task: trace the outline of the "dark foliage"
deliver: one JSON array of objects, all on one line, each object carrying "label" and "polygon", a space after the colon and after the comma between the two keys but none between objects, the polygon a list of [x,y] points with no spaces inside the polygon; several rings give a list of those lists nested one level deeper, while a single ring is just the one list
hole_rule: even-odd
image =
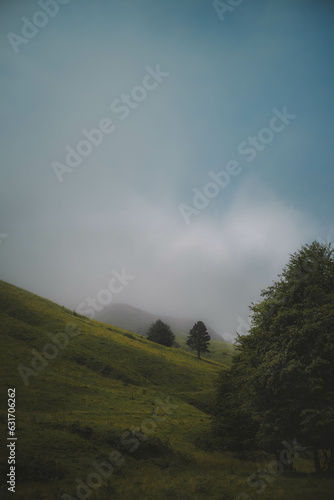
[{"label": "dark foliage", "polygon": [[[237,352],[230,371],[222,373],[218,382],[217,398],[213,423],[214,432],[224,448],[237,451],[257,449],[272,452],[278,457],[283,447],[282,442],[294,440],[313,451],[316,471],[334,472],[334,266],[333,251],[330,246],[314,242],[310,245],[303,246],[299,252],[292,255],[288,264],[283,270],[278,281],[262,292],[263,301],[251,306],[253,312],[252,325],[248,335],[239,336],[237,342]],[[293,455],[286,468],[292,468]]]},{"label": "dark foliage", "polygon": [[200,359],[200,354],[206,352],[210,352],[208,348],[207,348],[209,344],[210,340],[210,336],[207,331],[205,324],[201,321],[197,321],[190,331],[188,337],[186,344],[192,349],[196,351],[199,359]]},{"label": "dark foliage", "polygon": [[147,339],[165,346],[170,347],[172,346],[175,340],[175,336],[171,330],[171,328],[165,323],[159,319],[150,326],[147,335]]}]

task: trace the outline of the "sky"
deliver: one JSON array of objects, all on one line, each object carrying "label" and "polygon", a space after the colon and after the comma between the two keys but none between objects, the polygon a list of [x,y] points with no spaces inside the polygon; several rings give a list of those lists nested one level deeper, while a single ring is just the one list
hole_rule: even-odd
[{"label": "sky", "polygon": [[259,300],[261,290],[270,286],[295,251],[316,239],[324,244],[334,241],[333,100],[333,21],[334,5],[332,1],[284,0],[231,0],[223,2],[200,0],[102,0],[94,2],[87,0],[2,1],[0,8],[1,105],[0,279],[84,313],[90,303],[96,310],[121,301],[154,313],[188,317],[203,321],[230,340],[248,329],[250,304]]}]

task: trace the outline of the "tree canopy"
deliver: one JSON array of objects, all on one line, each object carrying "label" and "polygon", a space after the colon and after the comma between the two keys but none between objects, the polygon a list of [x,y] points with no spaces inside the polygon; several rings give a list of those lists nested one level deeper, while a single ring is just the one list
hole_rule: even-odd
[{"label": "tree canopy", "polygon": [[237,352],[230,371],[221,373],[219,380],[213,426],[216,434],[226,449],[261,449],[278,454],[284,440],[296,440],[304,446],[313,450],[314,461],[317,472],[324,470],[334,472],[334,266],[333,251],[330,245],[323,245],[315,241],[293,254],[278,280],[261,293],[263,300],[249,307],[253,312],[251,328],[248,335],[237,336]]},{"label": "tree canopy", "polygon": [[168,347],[172,346],[175,340],[175,336],[171,330],[170,326],[159,319],[149,327],[147,334],[147,338],[152,341]]},{"label": "tree canopy", "polygon": [[210,352],[207,347],[210,341],[210,337],[208,333],[205,324],[201,321],[197,321],[190,331],[186,343],[191,349],[196,351],[199,359],[200,359],[200,353]]}]

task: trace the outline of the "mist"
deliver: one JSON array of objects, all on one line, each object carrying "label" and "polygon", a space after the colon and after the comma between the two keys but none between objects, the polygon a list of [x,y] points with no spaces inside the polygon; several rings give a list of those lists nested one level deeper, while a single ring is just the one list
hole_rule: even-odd
[{"label": "mist", "polygon": [[[3,2],[0,25],[4,36],[0,52],[3,63],[1,86],[3,91],[1,137],[2,172],[0,206],[0,258],[1,279],[73,309],[105,289],[114,274],[124,271],[133,278],[113,293],[112,302],[124,302],[157,314],[188,317],[204,321],[231,341],[248,321],[249,306],[276,277],[293,252],[315,239],[329,244],[333,234],[332,158],[333,68],[330,62],[333,39],[330,2],[320,2],[317,8],[310,2],[244,2],[220,19],[211,2],[198,1],[146,2],[68,2],[25,42],[14,42],[10,32],[22,37],[27,32],[22,17],[31,21],[41,8],[37,2]],[[206,188],[213,174],[229,171],[228,162],[236,162],[227,182]],[[284,110],[295,118],[270,123],[275,109],[283,115]],[[286,29],[282,37],[281,20]],[[248,146],[253,152],[243,153]]]}]

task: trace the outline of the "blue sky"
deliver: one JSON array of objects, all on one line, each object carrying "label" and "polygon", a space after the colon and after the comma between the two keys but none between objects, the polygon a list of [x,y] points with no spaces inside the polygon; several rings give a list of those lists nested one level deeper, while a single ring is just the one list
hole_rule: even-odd
[{"label": "blue sky", "polygon": [[[316,238],[329,243],[334,235],[332,135],[333,99],[333,3],[328,1],[243,1],[220,20],[211,1],[85,1],[71,0],[60,8],[31,38],[13,48],[13,33],[22,37],[23,17],[32,22],[42,9],[38,2],[21,1],[1,3],[1,158],[0,234],[9,235],[0,240],[1,278],[72,308],[105,287],[112,269],[125,268],[136,277],[114,301],[130,303],[153,312],[189,316],[204,320],[222,334],[233,336],[242,318],[247,320],[248,306],[280,271],[291,253]],[[75,148],[85,138],[81,131],[94,129],[105,117],[113,121],[115,128],[71,173],[65,172],[60,183],[52,167],[55,162],[65,164],[66,147]],[[242,169],[199,213],[191,215],[188,225],[180,213],[179,204],[192,205],[195,187],[201,192],[210,180],[209,171],[221,172],[231,160],[238,161]],[[274,110],[284,110],[296,117],[262,149],[251,163],[237,151],[240,144],[269,126]],[[148,68],[169,73],[122,121],[110,104],[141,85]]]}]

